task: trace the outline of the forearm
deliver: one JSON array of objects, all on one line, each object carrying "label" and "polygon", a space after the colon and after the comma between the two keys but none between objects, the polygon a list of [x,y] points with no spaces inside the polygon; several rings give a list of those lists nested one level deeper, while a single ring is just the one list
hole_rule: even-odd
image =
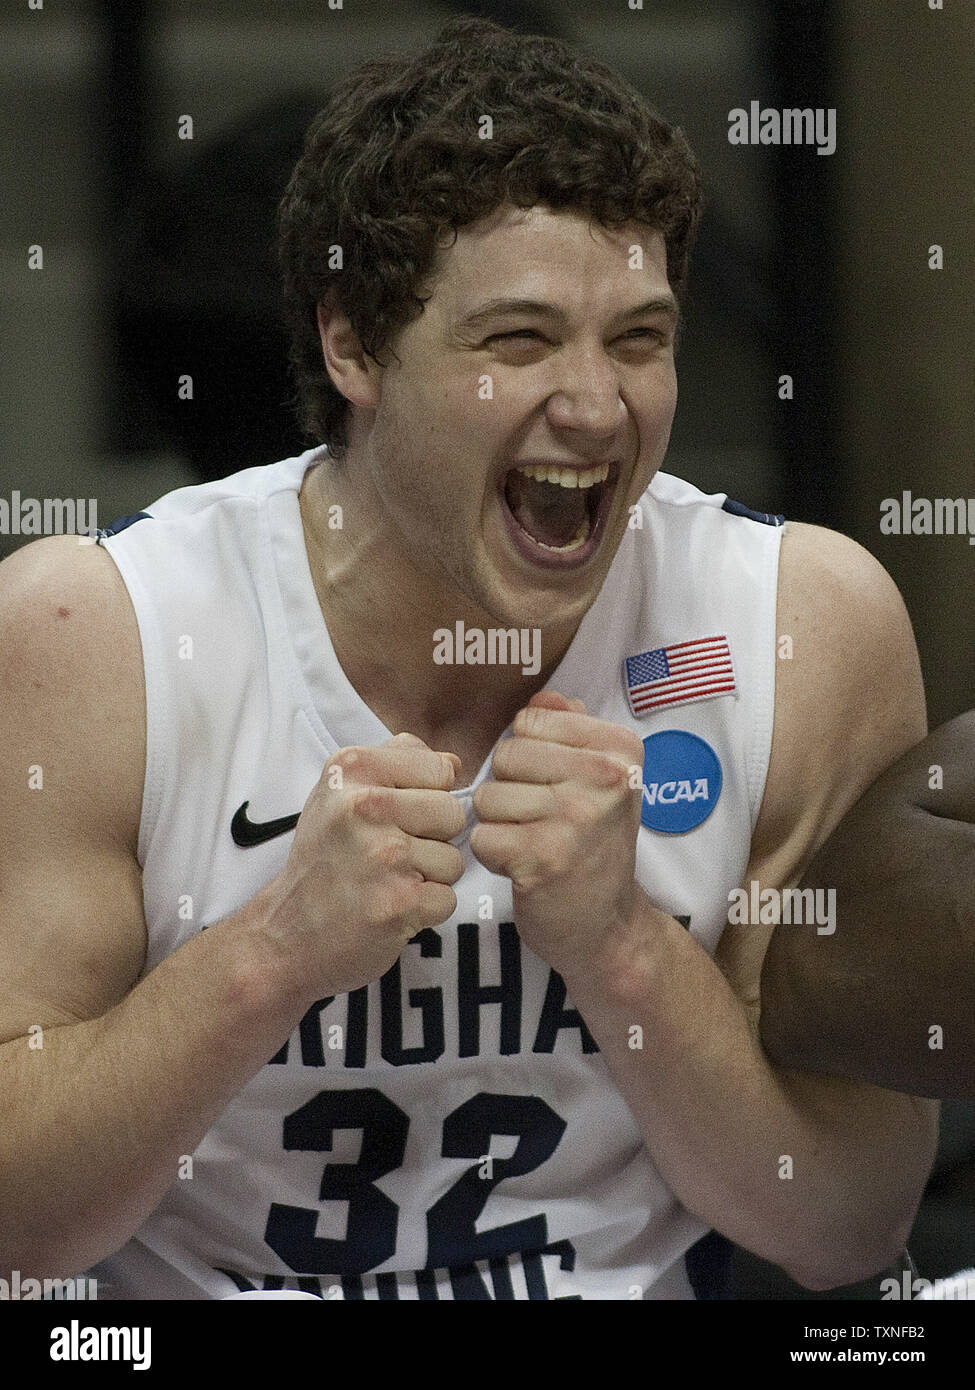
[{"label": "forearm", "polygon": [[[963,902],[960,874],[932,847],[928,862],[906,877],[837,888],[836,935],[814,942],[808,928],[777,926],[763,970],[761,1040],[770,1058],[779,1065],[845,1076],[918,1095],[975,1099],[975,1026],[971,1008],[975,983],[975,919],[969,897]],[[954,834],[950,823],[937,827],[941,845]],[[917,846],[917,833],[905,843],[905,865]]]},{"label": "forearm", "polygon": [[923,1095],[975,1097],[975,1031],[971,1003],[975,986],[975,765],[970,749],[975,733],[971,714],[942,727],[888,770],[849,813],[810,865],[803,884],[836,892],[836,932],[823,937],[807,927],[779,926],[775,931],[762,970],[762,1044],[779,1065],[837,1073]]},{"label": "forearm", "polygon": [[237,914],[212,926],[163,961],[122,1002],[99,1019],[43,1030],[43,1047],[30,1048],[23,1037],[0,1046],[4,1122],[0,1134],[0,1276],[17,1267],[24,1275],[70,1277],[112,1252],[131,1237],[177,1179],[181,1156],[190,1155],[227,1104],[273,1055],[298,1022],[306,1004],[288,988],[277,988],[273,959],[258,954],[255,918],[260,909],[260,895]]},{"label": "forearm", "polygon": [[[713,961],[675,920],[646,906],[640,909],[624,963],[618,950],[611,966],[594,962],[565,974],[568,989],[646,1137],[648,1150],[663,1178],[688,1209],[749,1250],[786,1268],[799,1281],[814,1287],[832,1287],[875,1272],[904,1245],[933,1155],[934,1137],[932,1119],[914,1100],[831,1080],[787,1074],[770,1066],[740,1005]],[[634,1026],[642,1030],[642,1048],[632,1047]]]}]

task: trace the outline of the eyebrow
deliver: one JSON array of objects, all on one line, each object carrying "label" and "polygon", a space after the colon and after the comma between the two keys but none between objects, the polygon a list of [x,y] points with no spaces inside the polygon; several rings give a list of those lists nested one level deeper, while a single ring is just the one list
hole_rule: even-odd
[{"label": "eyebrow", "polygon": [[[477,328],[500,316],[529,315],[544,317],[563,325],[567,315],[557,306],[548,302],[521,298],[510,298],[500,297],[489,300],[454,324],[454,330]],[[612,322],[622,322],[632,318],[652,313],[665,313],[676,324],[679,318],[679,310],[676,300],[669,295],[655,297],[617,315]]]}]

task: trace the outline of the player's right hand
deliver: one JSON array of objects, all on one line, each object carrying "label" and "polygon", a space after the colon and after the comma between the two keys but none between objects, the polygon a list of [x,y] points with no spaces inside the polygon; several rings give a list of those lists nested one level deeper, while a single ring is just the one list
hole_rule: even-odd
[{"label": "player's right hand", "polygon": [[422,929],[444,923],[455,912],[458,900],[451,886],[463,875],[463,855],[448,841],[460,834],[466,821],[462,805],[449,793],[460,765],[458,755],[434,751],[414,735],[401,733],[379,747],[344,747],[331,758],[301,812],[287,865],[261,892],[260,932],[265,945],[281,952],[287,975],[311,1000],[360,988],[383,975],[399,957],[407,941]]}]

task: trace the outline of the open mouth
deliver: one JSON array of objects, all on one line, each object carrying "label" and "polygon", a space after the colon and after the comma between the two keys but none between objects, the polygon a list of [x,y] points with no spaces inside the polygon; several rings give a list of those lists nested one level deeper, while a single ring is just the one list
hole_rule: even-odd
[{"label": "open mouth", "polygon": [[512,467],[504,477],[502,495],[508,528],[519,551],[535,562],[560,567],[582,563],[592,554],[598,543],[618,473],[618,465],[606,463],[583,469],[531,463]]}]

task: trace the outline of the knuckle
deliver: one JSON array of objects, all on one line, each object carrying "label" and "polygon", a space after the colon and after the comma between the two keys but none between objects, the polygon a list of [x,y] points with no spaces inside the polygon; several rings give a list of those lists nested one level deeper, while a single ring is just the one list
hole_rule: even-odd
[{"label": "knuckle", "polygon": [[388,816],[391,810],[391,798],[387,789],[371,785],[366,785],[355,789],[351,792],[349,804],[356,815],[370,822],[376,822]]},{"label": "knuckle", "polygon": [[404,869],[407,865],[409,854],[409,837],[402,831],[392,827],[390,830],[372,839],[368,851],[371,861],[380,868],[392,870]]},{"label": "knuckle", "polygon": [[630,765],[611,753],[601,752],[596,754],[593,766],[599,785],[608,789],[627,787]]},{"label": "knuckle", "polygon": [[360,746],[347,746],[337,751],[328,762],[330,766],[339,766],[345,771],[349,771],[360,762],[366,750]]}]

